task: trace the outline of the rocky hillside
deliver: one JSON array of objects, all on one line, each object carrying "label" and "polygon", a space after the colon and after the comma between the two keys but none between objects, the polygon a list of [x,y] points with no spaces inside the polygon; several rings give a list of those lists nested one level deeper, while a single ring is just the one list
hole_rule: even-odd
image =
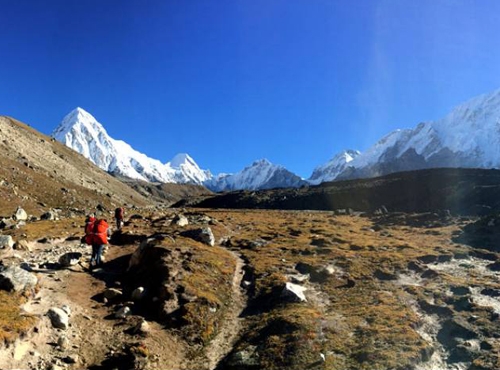
[{"label": "rocky hillside", "polygon": [[53,139],[40,133],[26,125],[9,117],[0,117],[0,200],[1,215],[10,215],[18,206],[22,206],[26,211],[37,216],[51,208],[71,208],[84,210],[93,209],[99,204],[109,208],[119,204],[123,205],[144,206],[151,204],[149,200],[115,178],[98,168],[82,156]]},{"label": "rocky hillside", "polygon": [[450,211],[455,214],[477,215],[500,211],[500,170],[464,169],[430,169],[424,170],[398,173],[377,178],[324,183],[319,186],[304,187],[297,189],[278,189],[263,191],[241,191],[207,197],[198,200],[194,199],[189,203],[183,202],[178,205],[190,204],[199,207],[218,208],[249,208],[272,209],[317,210],[338,210],[344,212],[351,211],[373,212],[382,210],[409,212]]}]

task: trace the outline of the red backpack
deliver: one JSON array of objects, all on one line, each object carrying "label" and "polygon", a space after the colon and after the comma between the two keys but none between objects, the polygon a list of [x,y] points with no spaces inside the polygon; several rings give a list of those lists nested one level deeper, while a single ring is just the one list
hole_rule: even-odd
[{"label": "red backpack", "polygon": [[108,243],[107,238],[108,224],[106,220],[102,219],[99,220],[94,223],[93,236],[93,243],[99,245],[107,244]]},{"label": "red backpack", "polygon": [[93,240],[93,232],[94,226],[96,219],[95,217],[89,217],[86,222],[85,229],[85,235],[84,240],[86,244],[91,245]]}]

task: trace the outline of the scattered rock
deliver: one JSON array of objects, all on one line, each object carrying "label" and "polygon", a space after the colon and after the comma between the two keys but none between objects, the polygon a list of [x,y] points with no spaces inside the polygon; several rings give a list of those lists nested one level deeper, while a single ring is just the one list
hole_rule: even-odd
[{"label": "scattered rock", "polygon": [[115,318],[119,319],[123,319],[131,315],[131,310],[128,306],[124,306],[118,310],[115,314]]},{"label": "scattered rock", "polygon": [[58,214],[54,211],[51,210],[51,211],[46,212],[41,215],[40,218],[42,220],[57,220],[59,219]]},{"label": "scattered rock", "polygon": [[62,268],[63,267],[67,267],[72,266],[78,264],[79,261],[82,256],[82,253],[76,252],[68,252],[61,256],[58,261]]},{"label": "scattered rock", "polygon": [[296,284],[290,283],[287,282],[284,287],[281,294],[282,297],[292,302],[306,302],[307,300],[304,294],[304,291],[308,289],[304,287]]},{"label": "scattered rock", "polygon": [[103,295],[105,299],[109,301],[122,297],[123,294],[121,290],[114,288],[109,288],[105,290]]},{"label": "scattered rock", "polygon": [[9,235],[0,235],[0,249],[9,248],[7,249],[12,249],[14,245],[14,241],[12,237]]},{"label": "scattered rock", "polygon": [[5,218],[0,221],[0,229],[5,229],[14,227],[16,224],[15,220],[14,220],[11,218]]},{"label": "scattered rock", "polygon": [[66,335],[61,335],[58,339],[57,344],[61,349],[65,349],[69,348],[69,340]]},{"label": "scattered rock", "polygon": [[182,226],[180,227],[186,226],[189,224],[189,220],[183,215],[176,215],[172,221],[172,225],[173,225]]},{"label": "scattered rock", "polygon": [[397,278],[395,274],[387,272],[377,269],[374,274],[374,275],[378,280],[385,281],[397,280]]},{"label": "scattered rock", "polygon": [[50,319],[53,326],[53,327],[65,330],[69,327],[69,318],[66,312],[61,309],[56,307],[53,307],[49,309],[48,313],[47,313]]},{"label": "scattered rock", "polygon": [[37,285],[38,281],[37,277],[33,274],[20,267],[15,266],[11,266],[4,269],[0,272],[0,289],[8,291],[23,291],[28,289],[33,288]]},{"label": "scattered rock", "polygon": [[18,221],[25,221],[28,219],[28,215],[24,209],[20,207],[18,207],[14,216],[14,219]]},{"label": "scattered rock", "polygon": [[132,300],[137,301],[141,300],[143,299],[145,295],[145,291],[144,287],[139,287],[135,289],[134,290],[131,295]]},{"label": "scattered rock", "polygon": [[234,369],[242,369],[259,368],[260,364],[259,357],[257,351],[257,347],[250,345],[242,350],[233,353],[228,357],[227,364],[229,368]]},{"label": "scattered rock", "polygon": [[140,322],[132,329],[132,333],[144,335],[150,332],[150,328],[149,324],[146,320],[141,318]]},{"label": "scattered rock", "polygon": [[211,246],[215,246],[215,238],[213,234],[211,229],[208,227],[204,227],[200,229],[189,230],[182,233],[180,234],[182,235]]}]

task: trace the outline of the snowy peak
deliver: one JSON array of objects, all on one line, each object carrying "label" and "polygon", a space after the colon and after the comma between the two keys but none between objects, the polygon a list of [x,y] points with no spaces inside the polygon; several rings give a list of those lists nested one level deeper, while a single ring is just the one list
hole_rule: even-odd
[{"label": "snowy peak", "polygon": [[438,167],[495,168],[500,168],[500,89],[491,93],[474,98],[458,106],[442,119],[434,122],[422,122],[413,129],[397,130],[388,134],[365,152],[354,159],[347,168],[337,175],[336,179],[344,179],[379,176],[395,172]]},{"label": "snowy peak", "polygon": [[140,180],[156,182],[194,183],[199,184],[211,177],[210,172],[201,170],[193,159],[186,154],[180,154],[173,158],[174,167],[171,163],[163,164],[158,160],[147,157],[146,155],[135,150],[125,142],[111,138],[101,124],[89,113],[78,107],[65,116],[60,124],[54,131],[52,136],[59,141],[83,155],[104,170],[119,175]]},{"label": "snowy peak", "polygon": [[334,180],[347,166],[351,161],[360,155],[360,152],[356,150],[344,150],[333,157],[330,161],[323,165],[316,167],[308,181],[312,184],[318,184],[322,182]]},{"label": "snowy peak", "polygon": [[263,189],[267,189],[283,187],[297,187],[306,184],[301,178],[287,170],[283,166],[275,165],[266,159],[262,159],[252,163],[252,164],[236,174],[222,174],[206,182],[203,184],[213,191],[226,191],[246,189],[250,190]]}]

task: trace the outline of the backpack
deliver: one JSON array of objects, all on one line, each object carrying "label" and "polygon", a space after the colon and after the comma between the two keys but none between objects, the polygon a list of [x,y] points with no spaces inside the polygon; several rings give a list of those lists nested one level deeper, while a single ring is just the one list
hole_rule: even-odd
[{"label": "backpack", "polygon": [[108,224],[106,220],[102,219],[100,219],[95,222],[93,230],[93,243],[97,245],[101,245],[106,244],[108,243],[107,238],[107,234],[109,225]]},{"label": "backpack", "polygon": [[86,222],[85,227],[85,233],[84,242],[89,245],[91,245],[93,240],[93,234],[94,226],[96,219],[95,217],[89,217]]}]

